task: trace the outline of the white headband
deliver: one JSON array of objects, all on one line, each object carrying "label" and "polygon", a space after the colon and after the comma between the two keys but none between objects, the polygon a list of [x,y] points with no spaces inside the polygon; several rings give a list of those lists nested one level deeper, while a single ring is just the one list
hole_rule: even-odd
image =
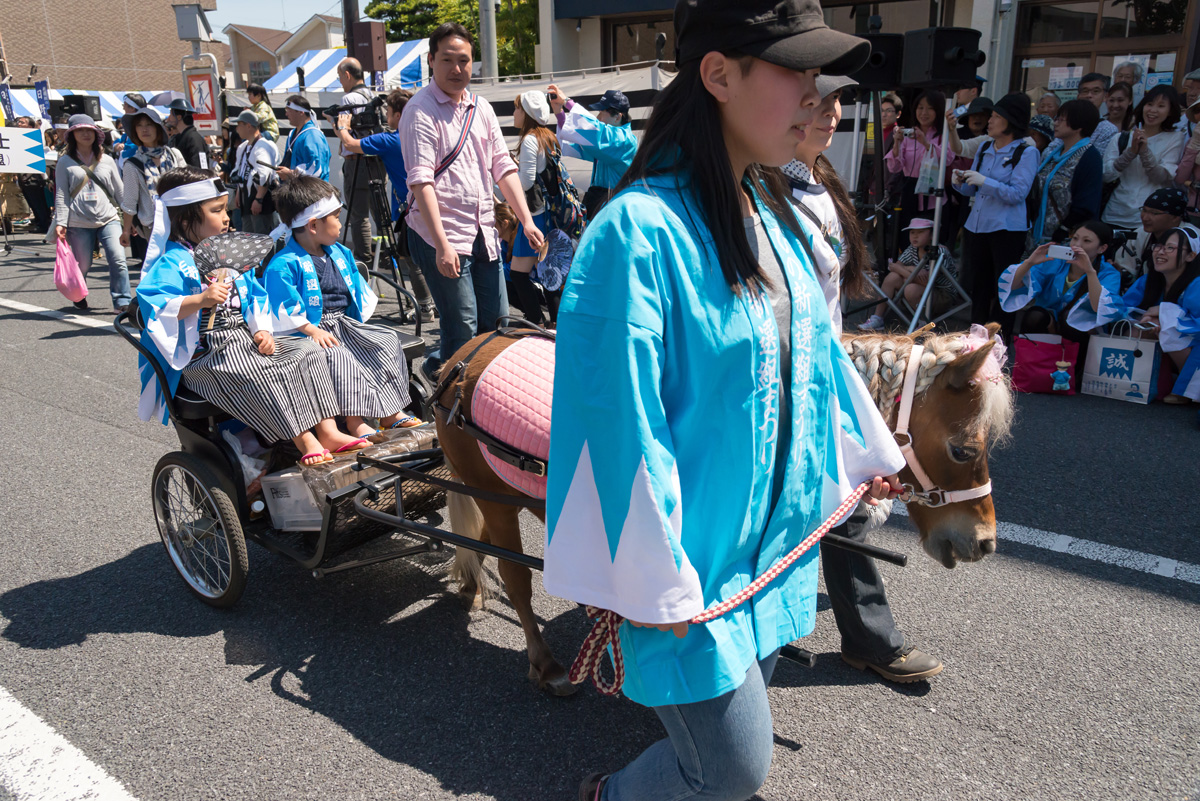
[{"label": "white headband", "polygon": [[307,109],[293,102],[287,102],[286,108],[305,114],[309,117],[312,122],[316,125],[318,124],[316,111],[312,109]]},{"label": "white headband", "polygon": [[184,206],[227,195],[228,191],[221,179],[208,179],[179,186],[160,195],[155,200],[155,214],[150,239],[148,243],[144,264],[150,266],[163,252],[171,233],[170,218],[166,208]]},{"label": "white headband", "polygon": [[340,212],[343,207],[336,195],[329,195],[305,208],[289,223],[282,223],[273,230],[270,235],[274,239],[284,238],[285,240],[290,238],[292,229],[304,227],[310,221],[323,218],[331,214]]}]

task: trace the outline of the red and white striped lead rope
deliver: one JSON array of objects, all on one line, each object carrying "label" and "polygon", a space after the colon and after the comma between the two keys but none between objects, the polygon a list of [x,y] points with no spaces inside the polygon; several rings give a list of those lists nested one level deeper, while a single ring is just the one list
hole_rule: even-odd
[{"label": "red and white striped lead rope", "polygon": [[[617,694],[623,685],[624,667],[619,634],[619,628],[624,619],[614,611],[585,606],[586,614],[596,620],[568,673],[569,680],[575,685],[591,679],[600,693],[609,696]],[[727,600],[715,604],[689,620],[688,624],[703,624],[723,615],[747,601],[789,567],[833,528],[835,524],[855,507],[869,488],[869,483],[864,482],[858,486],[820,526],[786,555],[743,589]],[[614,674],[611,681],[603,676],[601,670],[604,655],[611,645]]]}]

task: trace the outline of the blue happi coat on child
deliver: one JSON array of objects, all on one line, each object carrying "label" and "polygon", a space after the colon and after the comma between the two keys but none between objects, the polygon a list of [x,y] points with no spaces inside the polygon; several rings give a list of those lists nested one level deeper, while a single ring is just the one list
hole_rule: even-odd
[{"label": "blue happi coat on child", "polygon": [[[1101,289],[1098,309],[1092,310],[1088,289],[1088,280],[1086,274],[1068,286],[1070,263],[1060,259],[1053,259],[1031,266],[1021,287],[1014,288],[1013,280],[1020,263],[1011,265],[999,277],[998,296],[1003,311],[1017,312],[1031,305],[1042,308],[1056,316],[1068,308],[1081,309],[1095,313],[1097,327],[1121,319],[1124,309],[1120,292],[1120,275],[1117,269],[1101,256],[1097,271]],[[1068,318],[1070,325],[1078,326]]]},{"label": "blue happi coat on child", "polygon": [[327,181],[329,177],[329,168],[331,152],[325,136],[313,120],[309,120],[299,129],[294,129],[289,134],[286,141],[282,165],[304,174],[315,176]]},{"label": "blue happi coat on child", "polygon": [[[270,313],[276,333],[291,334],[307,323],[320,326],[323,314],[322,292],[312,257],[293,237],[284,248],[273,257],[266,270],[263,279],[270,304]],[[325,254],[332,259],[350,294],[350,302],[345,311],[346,315],[359,322],[367,322],[378,304],[378,299],[358,270],[351,251],[339,243],[324,247]]]},{"label": "blue happi coat on child", "polygon": [[[200,341],[199,314],[194,314],[181,321],[178,316],[180,305],[186,297],[202,292],[204,288],[190,249],[172,240],[167,244],[163,254],[146,269],[138,285],[136,298],[144,323],[140,341],[153,353],[166,374],[169,394],[173,397],[178,389],[182,369],[193,359]],[[242,315],[251,333],[272,330],[267,293],[255,278],[251,270],[238,276],[234,282]],[[169,422],[165,399],[150,363],[142,356],[139,361],[141,390],[138,407],[141,420],[157,419],[165,425]]]},{"label": "blue happi coat on child", "polygon": [[[558,319],[548,490],[544,585],[553,595],[612,610],[629,619],[655,623],[683,621],[738,592],[811,533],[861,481],[898,472],[905,462],[832,328],[821,288],[798,239],[760,202],[758,212],[787,281],[791,302],[790,425],[780,437],[780,336],[771,304],[762,293],[729,289],[702,213],[685,190],[690,176],[685,172],[645,180],[612,199],[583,235],[565,290]],[[818,551],[814,547],[747,604],[678,638],[669,632],[621,625],[626,696],[645,705],[681,704],[715,698],[741,685],[751,664],[814,628]],[[779,447],[785,474],[773,503],[774,468]]]}]

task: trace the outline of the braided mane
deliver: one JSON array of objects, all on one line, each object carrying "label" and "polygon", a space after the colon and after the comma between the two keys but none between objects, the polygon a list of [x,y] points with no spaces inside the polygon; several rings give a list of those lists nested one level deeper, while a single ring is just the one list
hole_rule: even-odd
[{"label": "braided mane", "polygon": [[[844,335],[842,345],[865,383],[872,399],[889,425],[894,418],[896,402],[903,388],[907,364],[913,345],[918,343],[924,346],[915,391],[918,397],[926,392],[945,368],[963,353],[965,342],[963,334],[931,334],[923,329],[911,335],[881,334]],[[1006,439],[1010,434],[1013,415],[1012,390],[1005,379],[998,382],[981,381],[982,395],[979,413],[975,425],[994,441]]]}]

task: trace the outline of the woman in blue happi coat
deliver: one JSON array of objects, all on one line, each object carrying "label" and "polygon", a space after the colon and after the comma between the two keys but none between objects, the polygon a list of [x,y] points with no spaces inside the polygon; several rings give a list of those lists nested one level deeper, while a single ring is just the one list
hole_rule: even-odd
[{"label": "woman in blue happi coat", "polygon": [[631,128],[630,105],[628,98],[618,90],[607,90],[599,101],[586,108],[565,96],[555,83],[548,87],[550,105],[557,118],[557,136],[564,154],[594,163],[588,187],[582,200],[588,220],[592,220],[612,195],[615,188],[632,162],[638,146],[637,139]]},{"label": "woman in blue happi coat", "polygon": [[342,204],[336,188],[314,176],[300,175],[284,182],[276,192],[276,206],[283,222],[278,233],[287,233],[290,241],[271,261],[263,274],[276,333],[307,337],[320,347],[326,359],[341,413],[357,441],[343,450],[363,448],[378,430],[363,419],[373,418],[386,428],[413,427],[422,422],[404,411],[412,402],[408,387],[410,377],[396,331],[367,323],[379,300],[359,272],[351,252],[338,242]]},{"label": "woman in blue happi coat", "polygon": [[[1010,266],[1001,274],[998,284],[998,296],[1002,310],[1012,313],[1024,310],[1020,333],[1053,333],[1081,344],[1079,359],[1083,358],[1088,337],[1087,330],[1120,319],[1124,312],[1120,292],[1120,273],[1104,257],[1113,241],[1112,228],[1098,220],[1091,220],[1078,225],[1072,230],[1069,245],[1074,255],[1071,260],[1051,258],[1047,252],[1053,243],[1046,243],[1034,249],[1024,261]],[[1083,310],[1095,316],[1095,323],[1081,330],[1072,320],[1073,309]]]},{"label": "woman in blue happi coat", "polygon": [[[268,444],[290,438],[300,451],[304,465],[330,460],[329,451],[355,439],[338,431],[332,417],[338,413],[332,382],[319,349],[304,341],[273,339],[266,292],[250,271],[229,270],[213,262],[200,269],[192,251],[204,241],[228,230],[227,189],[207,170],[185,167],[165,172],[159,180],[153,232],[136,297],[145,324],[141,339],[163,368],[169,386],[160,388],[152,366],[143,358],[140,365],[142,387],[138,411],[143,420],[158,419],[165,425],[168,419],[163,389],[173,396],[182,381],[188,388],[258,432]],[[246,241],[232,246],[254,249],[263,237],[245,237]]]},{"label": "woman in blue happi coat", "polygon": [[772,754],[772,725],[766,690],[781,646],[812,631],[816,610],[817,552],[813,548],[748,603],[704,625],[688,625],[688,619],[747,586],[829,517],[859,482],[869,482],[874,499],[888,496],[904,460],[837,339],[779,167],[789,162],[820,98],[814,82],[819,68],[852,73],[870,51],[865,41],[827,29],[816,1],[800,1],[798,13],[777,15],[770,0],[680,0],[675,11],[679,73],[659,97],[640,148],[614,197],[584,232],[560,308],[553,398],[544,582],[548,593],[619,613],[626,696],[655,710],[668,734],[621,771],[585,778],[580,799],[746,799],[764,782]]},{"label": "woman in blue happi coat", "polygon": [[[1180,373],[1171,391],[1162,399],[1169,404],[1183,404],[1200,400],[1200,348],[1194,347],[1200,343],[1200,257],[1200,231],[1189,223],[1168,232],[1160,242],[1151,245],[1153,271],[1138,278],[1120,300],[1120,316],[1148,327],[1147,335],[1158,339],[1160,345]],[[1097,328],[1104,324],[1098,316],[1089,315],[1085,310],[1072,311],[1072,323],[1082,329]]]}]

